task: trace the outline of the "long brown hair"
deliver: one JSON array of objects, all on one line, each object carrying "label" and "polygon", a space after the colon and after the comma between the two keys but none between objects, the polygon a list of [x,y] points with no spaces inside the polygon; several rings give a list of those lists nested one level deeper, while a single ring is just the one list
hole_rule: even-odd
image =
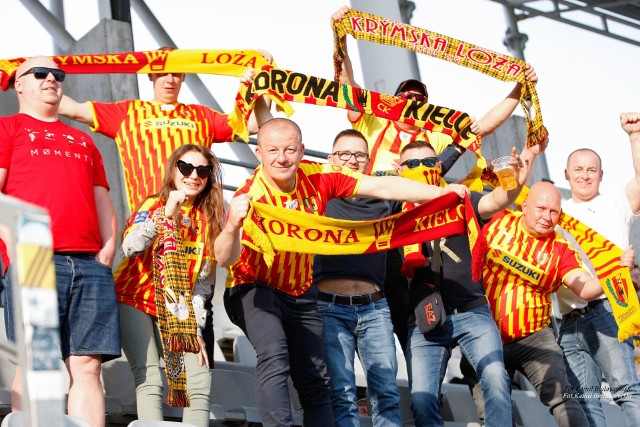
[{"label": "long brown hair", "polygon": [[[176,190],[174,183],[174,179],[177,172],[177,161],[181,159],[184,154],[192,151],[197,152],[203,155],[212,169],[205,186],[202,192],[197,195],[193,203],[194,207],[204,212],[207,223],[208,231],[208,236],[205,244],[211,254],[213,253],[213,242],[220,232],[224,218],[224,210],[222,169],[218,158],[207,148],[199,145],[185,144],[176,149],[169,158],[166,165],[162,188],[157,195],[164,203],[167,200],[170,192]],[[182,218],[178,218],[179,224]]]}]

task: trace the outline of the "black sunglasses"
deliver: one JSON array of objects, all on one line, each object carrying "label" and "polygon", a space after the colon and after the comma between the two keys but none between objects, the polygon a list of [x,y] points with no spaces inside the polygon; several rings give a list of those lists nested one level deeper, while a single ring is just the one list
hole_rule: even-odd
[{"label": "black sunglasses", "polygon": [[427,167],[435,167],[437,163],[438,159],[435,157],[425,157],[427,158],[419,159],[409,159],[401,163],[401,167],[405,165],[410,169],[416,168],[422,164]]},{"label": "black sunglasses", "polygon": [[55,80],[59,82],[63,82],[65,80],[66,74],[63,70],[45,67],[32,67],[19,76],[18,78],[22,77],[29,74],[33,74],[36,79],[41,80],[45,79],[50,72],[54,76]]},{"label": "black sunglasses", "polygon": [[210,165],[205,166],[203,165],[197,166],[197,167],[189,163],[187,163],[179,159],[176,164],[181,174],[185,177],[190,177],[194,169],[195,169],[198,177],[202,179],[208,178],[211,173],[214,167]]}]

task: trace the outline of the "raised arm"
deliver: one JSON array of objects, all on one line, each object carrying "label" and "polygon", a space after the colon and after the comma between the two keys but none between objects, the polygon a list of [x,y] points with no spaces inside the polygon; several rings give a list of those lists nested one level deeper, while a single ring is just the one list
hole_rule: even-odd
[{"label": "raised arm", "polygon": [[514,189],[506,191],[499,186],[481,198],[478,206],[478,210],[482,219],[488,219],[497,213],[507,208],[515,202],[523,187],[529,180],[535,159],[539,154],[545,151],[548,144],[548,138],[544,142],[532,147],[525,147],[519,157],[516,153],[516,147],[512,148],[510,164],[514,169],[518,186]]},{"label": "raised arm", "polygon": [[233,198],[230,203],[227,221],[221,232],[216,239],[214,243],[214,252],[216,260],[221,267],[227,267],[232,265],[239,257],[242,248],[241,241],[242,224],[249,211],[251,196],[243,194]]},{"label": "raised arm", "polygon": [[[517,83],[508,96],[496,105],[478,120],[479,132],[476,132],[483,136],[489,135],[497,129],[497,128],[509,118],[519,104],[521,93],[521,84]],[[526,64],[525,69],[525,76],[526,80],[537,84],[538,78],[534,69],[530,64]]]},{"label": "raised arm", "polygon": [[64,94],[59,105],[58,114],[62,115],[70,119],[84,123],[91,126],[94,122],[91,108],[88,102],[82,103],[77,102],[72,98]]},{"label": "raised arm", "polygon": [[95,257],[100,262],[111,267],[115,258],[117,234],[117,219],[115,211],[107,189],[101,186],[94,186],[94,190],[95,200],[98,218],[99,231],[102,242],[102,247]]},{"label": "raised arm", "polygon": [[[342,66],[341,73],[339,77],[339,83],[349,85],[355,87],[360,87],[354,79],[353,66],[347,50],[347,43],[344,44],[345,50],[345,57]],[[351,6],[341,6],[338,10],[331,15],[331,23],[340,21],[344,18],[346,13],[351,10]],[[359,113],[352,111],[348,111],[348,117],[351,122],[357,120],[361,113]]]},{"label": "raised arm", "polygon": [[452,184],[442,188],[437,186],[429,185],[405,178],[394,176],[385,176],[377,177],[364,175],[358,190],[355,195],[359,197],[402,201],[420,203],[431,200],[448,193],[453,192],[462,198],[469,191],[467,187],[457,184]]},{"label": "raised arm", "polygon": [[634,178],[627,183],[625,189],[626,195],[634,214],[640,213],[640,112],[629,112],[627,113],[622,113],[620,117],[621,125],[623,129],[629,136],[631,147],[632,158],[634,170]]}]

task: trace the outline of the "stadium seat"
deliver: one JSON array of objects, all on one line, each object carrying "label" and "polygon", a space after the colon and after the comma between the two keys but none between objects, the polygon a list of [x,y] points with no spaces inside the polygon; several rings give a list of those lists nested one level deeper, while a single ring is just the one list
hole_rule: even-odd
[{"label": "stadium seat", "polygon": [[554,417],[549,413],[549,408],[542,403],[536,393],[531,391],[512,390],[513,418],[514,423],[521,426],[528,427],[558,427]]},{"label": "stadium seat", "polygon": [[480,422],[478,416],[476,407],[469,389],[466,385],[452,384],[443,384],[442,391],[442,416],[445,421],[466,422]]},{"label": "stadium seat", "polygon": [[254,394],[254,376],[246,372],[226,370],[216,368],[211,370],[212,377],[211,386],[211,404],[216,405],[220,405],[225,411],[226,422],[237,422],[260,423],[261,420]]},{"label": "stadium seat", "polygon": [[257,357],[256,352],[253,346],[245,335],[240,335],[235,338],[233,345],[233,352],[234,362],[241,364],[255,367],[257,363]]},{"label": "stadium seat", "polygon": [[[20,412],[11,412],[5,416],[0,426],[3,427],[25,427],[23,414]],[[63,427],[91,427],[90,424],[83,420],[74,416],[67,415],[63,415],[63,421],[64,419]]]},{"label": "stadium seat", "polygon": [[164,421],[144,420],[136,420],[129,423],[127,427],[196,427],[192,424],[184,423],[180,422]]}]

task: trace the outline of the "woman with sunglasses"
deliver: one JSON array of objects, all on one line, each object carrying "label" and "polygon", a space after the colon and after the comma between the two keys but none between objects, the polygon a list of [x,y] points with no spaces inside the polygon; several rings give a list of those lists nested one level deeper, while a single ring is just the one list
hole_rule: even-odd
[{"label": "woman with sunglasses", "polygon": [[[115,273],[116,291],[120,305],[122,346],[135,378],[138,419],[163,420],[163,388],[159,360],[163,356],[169,387],[167,401],[171,406],[185,406],[183,421],[201,427],[209,426],[210,372],[202,334],[206,314],[203,303],[212,293],[215,275],[215,261],[211,258],[213,241],[220,231],[223,218],[222,180],[220,163],[207,147],[188,144],[178,148],[168,159],[162,187],[159,193],[145,199],[131,217],[124,233],[122,245],[125,257]],[[197,341],[197,354],[175,350],[170,352],[169,343],[176,335]],[[172,256],[166,249],[173,249]]]}]

